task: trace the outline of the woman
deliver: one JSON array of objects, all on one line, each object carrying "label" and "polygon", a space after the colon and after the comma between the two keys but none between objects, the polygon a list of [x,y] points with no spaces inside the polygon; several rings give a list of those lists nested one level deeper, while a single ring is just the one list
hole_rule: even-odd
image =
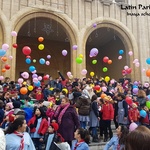
[{"label": "woman", "polygon": [[90,138],[88,131],[83,129],[84,128],[79,128],[75,131],[74,135],[74,138],[77,139],[73,141],[72,144],[72,150],[89,150],[89,146],[88,145]]},{"label": "woman", "polygon": [[35,107],[34,110],[34,116],[29,120],[28,125],[30,129],[30,134],[35,146],[38,149],[36,150],[41,150],[42,148],[42,144],[44,135],[46,132],[48,128],[48,122],[45,116],[44,110],[41,107],[37,108],[39,107]]},{"label": "woman", "polygon": [[7,128],[6,133],[6,150],[35,150],[35,148],[29,134],[26,132],[25,132],[27,125],[25,119],[26,118],[21,117],[19,118],[18,118]]},{"label": "woman", "polygon": [[111,150],[124,150],[124,147],[127,135],[128,135],[129,131],[126,126],[121,125],[115,130],[117,131],[117,135],[113,136],[110,141],[106,144],[104,150],[109,150],[110,147],[113,146],[113,149]]},{"label": "woman", "polygon": [[71,144],[71,142],[74,138],[74,131],[80,126],[78,118],[76,111],[74,107],[70,105],[69,99],[67,97],[63,97],[65,98],[62,98],[61,105],[58,106],[54,114],[53,119],[57,121],[59,125],[58,133],[60,133],[65,140],[65,141],[69,143],[70,146]]},{"label": "woman", "polygon": [[140,126],[138,127],[133,131],[128,134],[125,146],[125,150],[150,150],[150,131],[147,127],[143,126]]}]

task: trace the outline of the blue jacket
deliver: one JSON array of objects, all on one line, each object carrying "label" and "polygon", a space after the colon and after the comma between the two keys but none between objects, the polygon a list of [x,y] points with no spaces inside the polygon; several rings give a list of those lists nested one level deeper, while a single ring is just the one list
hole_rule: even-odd
[{"label": "blue jacket", "polygon": [[[89,147],[87,143],[85,142],[83,142],[79,145],[78,146],[76,149],[77,150],[89,150]],[[74,150],[75,146],[75,145],[77,142],[77,140],[73,140],[72,142],[72,146],[71,150]]]}]

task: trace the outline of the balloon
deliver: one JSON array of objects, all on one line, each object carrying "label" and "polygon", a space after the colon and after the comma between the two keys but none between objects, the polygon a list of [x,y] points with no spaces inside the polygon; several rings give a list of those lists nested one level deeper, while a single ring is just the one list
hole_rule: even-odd
[{"label": "balloon", "polygon": [[129,56],[132,56],[134,54],[132,53],[134,52],[130,51],[128,52]]},{"label": "balloon", "polygon": [[4,56],[6,54],[6,50],[0,49],[0,56]]},{"label": "balloon", "polygon": [[42,76],[39,76],[38,79],[40,82],[42,80]]},{"label": "balloon", "polygon": [[146,72],[146,76],[149,77],[150,77],[150,70],[149,68]]},{"label": "balloon", "polygon": [[45,62],[46,65],[50,65],[50,62],[48,61]]},{"label": "balloon", "polygon": [[31,51],[31,48],[27,46],[24,46],[22,50],[23,54],[26,55],[30,55]]},{"label": "balloon", "polygon": [[103,72],[107,72],[108,71],[107,67],[104,67],[103,70]]},{"label": "balloon", "polygon": [[102,93],[101,96],[102,99],[107,96],[106,94]]},{"label": "balloon", "polygon": [[37,69],[33,66],[30,66],[29,69],[30,72],[32,72],[36,70]]},{"label": "balloon", "polygon": [[73,50],[77,50],[78,46],[77,45],[73,45],[72,49],[73,47]]},{"label": "balloon", "polygon": [[122,55],[124,52],[124,50],[119,50],[119,54]]},{"label": "balloon", "polygon": [[112,64],[112,60],[108,60],[108,64]]},{"label": "balloon", "polygon": [[5,43],[5,44],[2,45],[2,49],[7,51],[9,49],[9,45]]},{"label": "balloon", "polygon": [[138,86],[138,81],[134,81],[134,83],[133,84],[137,86]]},{"label": "balloon", "polygon": [[41,86],[41,82],[40,81],[36,82],[38,83],[34,82],[34,86],[39,87]]},{"label": "balloon", "polygon": [[4,67],[1,71],[2,73],[6,72],[6,69]]},{"label": "balloon", "polygon": [[43,42],[44,40],[44,38],[43,37],[39,37],[38,40],[39,42]]},{"label": "balloon", "polygon": [[69,77],[69,79],[73,79],[73,75],[67,76]]},{"label": "balloon", "polygon": [[33,78],[38,78],[38,75],[37,74],[33,74],[32,77]]},{"label": "balloon", "polygon": [[136,65],[134,66],[139,67],[140,65],[140,63],[138,62],[134,64]]},{"label": "balloon", "polygon": [[45,74],[45,76],[43,76],[43,80],[48,80],[48,78]]},{"label": "balloon", "polygon": [[97,24],[95,23],[93,23],[93,27],[96,28],[97,26]]},{"label": "balloon", "polygon": [[31,56],[28,55],[25,57],[31,59]]},{"label": "balloon", "polygon": [[23,81],[23,78],[19,78],[18,81],[19,84],[23,83],[24,79]]},{"label": "balloon", "polygon": [[11,56],[7,57],[11,60],[13,59],[13,56]]},{"label": "balloon", "polygon": [[6,64],[4,65],[6,66],[4,66],[6,70],[9,70],[10,69],[10,65]]},{"label": "balloon", "polygon": [[4,76],[0,76],[0,80],[1,82],[4,78]]},{"label": "balloon", "polygon": [[44,45],[43,44],[39,44],[38,47],[39,50],[43,50],[44,49]]},{"label": "balloon", "polygon": [[14,43],[12,46],[14,47],[12,48],[17,48],[18,46],[18,45]]},{"label": "balloon", "polygon": [[87,74],[87,70],[85,69],[84,68],[81,72],[82,75],[86,75]]},{"label": "balloon", "polygon": [[93,60],[92,63],[92,64],[96,64],[97,62],[97,60]]},{"label": "balloon", "polygon": [[33,77],[33,81],[34,83],[38,83],[38,78],[35,77],[34,79]]},{"label": "balloon", "polygon": [[126,71],[127,74],[130,74],[132,71],[131,67],[130,69],[129,67]]},{"label": "balloon", "polygon": [[65,88],[61,90],[64,91],[65,91],[66,94],[68,94],[68,90]]},{"label": "balloon", "polygon": [[98,52],[98,49],[96,48],[92,48],[90,51],[90,56],[94,57],[97,56]]},{"label": "balloon", "polygon": [[118,59],[121,60],[122,58],[122,56],[118,56]]},{"label": "balloon", "polygon": [[150,100],[150,95],[147,96],[148,100]]},{"label": "balloon", "polygon": [[43,58],[42,57],[39,61],[40,64],[45,64],[45,59]]},{"label": "balloon", "polygon": [[94,72],[90,72],[90,76],[92,77],[96,74]]},{"label": "balloon", "polygon": [[148,108],[149,110],[150,108],[150,101],[148,101],[147,100],[146,105]]},{"label": "balloon", "polygon": [[110,79],[110,77],[108,76],[107,77],[106,75],[105,80],[107,83]]},{"label": "balloon", "polygon": [[129,67],[128,66],[124,66],[124,70],[127,70]]},{"label": "balloon", "polygon": [[122,70],[122,74],[123,76],[127,74],[127,71],[126,70]]},{"label": "balloon", "polygon": [[5,56],[4,56],[0,59],[4,62],[8,61],[7,60],[7,57]]},{"label": "balloon", "polygon": [[36,59],[33,59],[33,63],[36,63]]},{"label": "balloon", "polygon": [[22,87],[20,90],[20,93],[24,95],[27,94],[28,91],[26,87]]},{"label": "balloon", "polygon": [[146,112],[145,110],[140,110],[140,116],[144,118],[146,118],[147,113]]},{"label": "balloon", "polygon": [[67,72],[67,76],[70,76],[72,73],[71,72]]},{"label": "balloon", "polygon": [[125,100],[128,105],[131,105],[133,102],[131,97],[126,97],[126,99]]},{"label": "balloon", "polygon": [[31,72],[33,73],[32,74],[36,73],[38,71],[35,70]]},{"label": "balloon", "polygon": [[143,67],[142,72],[145,72],[145,69]]},{"label": "balloon", "polygon": [[107,63],[109,59],[106,55],[103,59],[103,62],[106,63]]},{"label": "balloon", "polygon": [[149,87],[149,83],[145,82],[147,83],[144,83],[144,87],[148,88]]},{"label": "balloon", "polygon": [[78,57],[83,58],[83,55],[81,54],[78,55],[80,56]]},{"label": "balloon", "polygon": [[31,59],[28,58],[25,60],[27,64],[30,64],[31,63]]},{"label": "balloon", "polygon": [[147,58],[146,61],[147,64],[150,64],[150,58]]},{"label": "balloon", "polygon": [[107,89],[104,85],[102,88],[103,93],[104,92],[108,91],[107,90]]},{"label": "balloon", "polygon": [[12,31],[11,34],[14,38],[15,37],[17,36],[17,32],[16,31]]},{"label": "balloon", "polygon": [[68,50],[62,50],[62,55],[65,56],[66,56],[68,52],[66,51]]},{"label": "balloon", "polygon": [[138,93],[138,88],[133,88],[133,93],[136,94]]},{"label": "balloon", "polygon": [[113,80],[112,78],[110,81],[111,84],[114,84],[115,82],[114,78]]},{"label": "balloon", "polygon": [[136,123],[132,122],[129,127],[129,130],[130,132],[135,130],[138,126]]},{"label": "balloon", "polygon": [[29,91],[32,91],[33,90],[33,86],[31,85],[29,85],[28,88]]},{"label": "balloon", "polygon": [[47,55],[47,59],[50,59],[51,57],[51,55]]},{"label": "balloon", "polygon": [[139,62],[138,59],[134,59],[133,63],[135,63]]},{"label": "balloon", "polygon": [[100,86],[99,85],[95,85],[97,86],[93,86],[95,87],[92,89],[97,90],[99,91],[100,90]]},{"label": "balloon", "polygon": [[83,60],[81,59],[83,58],[77,57],[76,60],[77,63],[80,64],[81,64]]},{"label": "balloon", "polygon": [[23,72],[21,75],[23,78],[28,79],[29,77],[29,73],[27,72]]}]

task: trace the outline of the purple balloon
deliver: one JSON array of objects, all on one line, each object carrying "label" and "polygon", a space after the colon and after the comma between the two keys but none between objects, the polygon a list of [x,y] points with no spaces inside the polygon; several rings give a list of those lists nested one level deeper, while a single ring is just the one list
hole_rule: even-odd
[{"label": "purple balloon", "polygon": [[73,47],[73,50],[77,50],[78,46],[77,45],[73,45],[72,49]]},{"label": "purple balloon", "polygon": [[67,50],[63,50],[62,53],[63,56],[66,56],[67,54]]},{"label": "purple balloon", "polygon": [[39,76],[37,74],[33,74],[32,77],[33,78],[37,78]]},{"label": "purple balloon", "polygon": [[51,57],[51,55],[47,55],[47,59],[50,59]]},{"label": "purple balloon", "polygon": [[97,56],[98,52],[98,49],[96,48],[92,48],[90,52],[90,56],[94,57]]},{"label": "purple balloon", "polygon": [[97,26],[96,22],[95,24],[94,22],[93,27],[96,28]]},{"label": "purple balloon", "polygon": [[136,94],[138,93],[138,88],[133,88],[133,93]]},{"label": "purple balloon", "polygon": [[138,85],[138,81],[136,81],[135,80],[134,85]]}]

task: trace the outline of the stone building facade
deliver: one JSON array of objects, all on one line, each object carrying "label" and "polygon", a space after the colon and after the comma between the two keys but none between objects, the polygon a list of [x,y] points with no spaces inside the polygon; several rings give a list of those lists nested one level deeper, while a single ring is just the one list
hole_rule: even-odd
[{"label": "stone building facade", "polygon": [[[57,76],[56,70],[60,70],[65,75],[67,71],[71,71],[74,77],[83,77],[81,74],[81,70],[86,68],[88,72],[87,76],[89,76],[89,72],[94,71],[97,77],[109,75],[112,78],[119,79],[122,75],[123,67],[126,65],[132,68],[132,73],[127,76],[133,80],[149,81],[149,79],[142,70],[148,69],[148,65],[145,63],[150,54],[150,10],[148,0],[139,1],[141,0],[118,0],[0,0],[0,45],[6,43],[10,45],[10,47],[6,55],[9,56],[13,56],[13,59],[6,62],[11,65],[11,69],[4,73],[0,73],[1,75],[8,76],[13,80],[18,79],[20,73],[28,69],[29,65],[25,64],[25,57],[21,52],[22,47],[29,44],[32,48],[32,52],[37,47],[38,43],[36,40],[40,35],[45,36],[45,52],[35,51],[31,57],[35,57],[38,61],[39,58],[44,57],[49,54],[48,50],[52,47],[51,53],[55,55],[51,66],[44,66],[38,67],[41,65],[37,64],[38,72],[43,74],[47,73],[53,76]],[[96,65],[91,64],[91,60],[89,57],[89,50],[94,47],[99,48],[98,64]],[[105,65],[101,59],[105,56],[109,56],[113,62],[111,67],[109,66],[108,73],[103,73],[102,69]],[[118,60],[118,49],[124,49],[124,55],[122,60]],[[68,56],[64,58],[60,53],[62,49],[68,49]],[[76,63],[76,59],[81,53],[83,56],[83,62],[80,64]],[[11,31],[16,31],[18,34],[17,38],[10,36]],[[134,59],[138,59],[140,65],[137,68],[133,62]],[[18,43],[18,48],[16,49],[12,48],[12,43]],[[72,50],[72,45],[78,45],[78,50]],[[128,52],[133,50],[133,55],[129,57]],[[0,64],[2,70],[4,63]],[[40,25],[42,25],[43,29],[40,29]],[[50,34],[56,34],[51,37]]]}]

